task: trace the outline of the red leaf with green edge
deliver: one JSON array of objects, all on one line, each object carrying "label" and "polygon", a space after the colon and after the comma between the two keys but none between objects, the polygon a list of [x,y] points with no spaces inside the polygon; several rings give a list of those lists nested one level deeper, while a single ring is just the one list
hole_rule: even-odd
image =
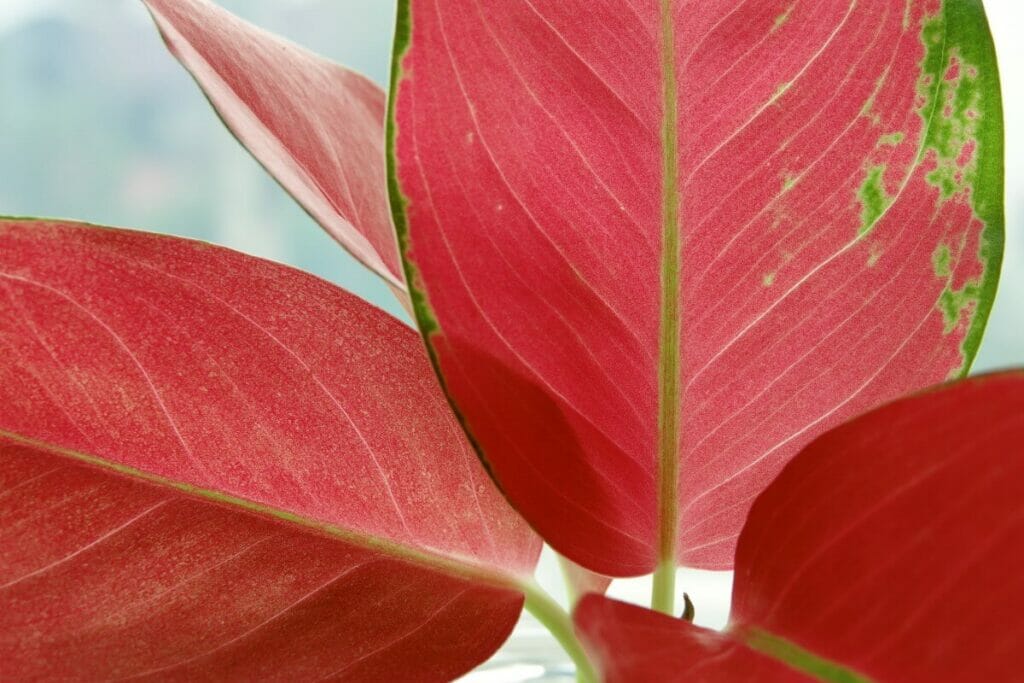
[{"label": "red leaf with green edge", "polygon": [[805,448],[755,502],[738,544],[731,622],[723,633],[709,631],[669,617],[611,601],[586,597],[576,612],[577,628],[600,662],[609,681],[720,681],[803,680],[793,668],[825,681],[973,682],[1018,680],[1024,596],[1019,566],[1024,559],[1024,462],[1019,445],[1024,437],[1024,371],[971,379],[893,403],[827,432]]},{"label": "red leaf with green edge", "polygon": [[727,569],[750,503],[791,457],[814,436],[873,405],[965,371],[977,349],[995,289],[1002,252],[1002,122],[994,54],[981,4],[975,0],[808,2],[789,0],[633,3],[401,0],[389,129],[390,190],[417,316],[449,394],[493,474],[513,503],[559,552],[593,570],[618,577],[681,564]]},{"label": "red leaf with green edge", "polygon": [[386,97],[382,89],[367,78],[261,30],[205,0],[144,0],[168,47],[196,81],[230,131],[320,225],[360,261],[384,279],[403,303],[408,302],[386,195],[384,159],[384,125]]},{"label": "red leaf with green edge", "polygon": [[503,499],[477,461],[438,386],[417,334],[378,309],[310,275],[231,251],[181,239],[60,222],[11,220],[0,222],[0,660],[5,679],[110,678],[153,672],[165,677],[312,680],[322,676],[449,679],[485,659],[508,635],[520,612],[525,586],[541,549],[539,540]]}]

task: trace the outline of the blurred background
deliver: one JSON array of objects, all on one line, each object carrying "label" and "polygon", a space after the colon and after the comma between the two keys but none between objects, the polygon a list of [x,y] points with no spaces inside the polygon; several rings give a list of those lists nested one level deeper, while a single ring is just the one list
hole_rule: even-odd
[{"label": "blurred background", "polygon": [[[166,51],[139,0],[0,0],[0,214],[70,218],[199,238],[302,268],[329,279],[408,321],[382,283],[339,249],[244,151],[225,130],[187,74]],[[1024,364],[1024,43],[1015,35],[1024,25],[1024,4],[1019,0],[984,0],[1001,63],[1007,133],[1007,244],[1000,290],[974,372]],[[383,85],[387,81],[394,3],[388,0],[217,0],[236,14],[360,71]],[[572,679],[570,667],[556,644],[530,616],[525,614],[511,640],[487,663],[464,680],[479,683]],[[726,624],[732,573],[684,571],[677,582],[696,602],[698,623],[718,628]],[[559,568],[547,551],[538,570],[541,583],[564,602]],[[610,594],[636,602],[647,601],[649,580],[615,581]]]}]

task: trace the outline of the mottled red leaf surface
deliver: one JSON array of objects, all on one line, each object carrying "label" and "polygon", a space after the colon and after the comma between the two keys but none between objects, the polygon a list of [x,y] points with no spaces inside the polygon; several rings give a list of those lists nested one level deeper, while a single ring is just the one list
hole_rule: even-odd
[{"label": "mottled red leaf surface", "polygon": [[973,682],[1019,680],[1021,645],[1024,640],[1024,582],[1019,569],[1024,561],[1024,456],[1024,372],[979,377],[891,404],[824,434],[800,453],[757,500],[739,540],[731,620],[724,634],[706,630],[672,618],[601,598],[585,598],[576,613],[577,627],[598,657],[609,681],[704,681],[708,682],[806,680],[797,670],[827,681]]},{"label": "mottled red leaf surface", "polygon": [[206,0],[144,0],[170,50],[193,76],[232,133],[320,225],[360,261],[383,278],[402,300],[407,299],[386,194],[384,156],[385,93],[378,86],[362,75],[331,62],[249,24]]},{"label": "mottled red leaf surface", "polygon": [[518,586],[531,574],[541,543],[498,493],[476,459],[439,389],[417,334],[385,313],[315,277],[227,250],[176,238],[57,222],[8,220],[0,222],[0,679],[107,679],[152,673],[171,679],[314,680],[320,677],[386,680],[451,678],[485,659],[509,634],[524,601]]},{"label": "mottled red leaf surface", "polygon": [[812,437],[879,402],[965,371],[973,357],[992,301],[1002,249],[1002,122],[994,54],[981,4],[975,0],[813,0],[607,1],[403,0],[400,5],[391,136],[392,200],[420,323],[453,400],[500,485],[554,548],[592,570],[614,575],[641,574],[672,560],[703,568],[731,567],[738,532],[754,497]]}]

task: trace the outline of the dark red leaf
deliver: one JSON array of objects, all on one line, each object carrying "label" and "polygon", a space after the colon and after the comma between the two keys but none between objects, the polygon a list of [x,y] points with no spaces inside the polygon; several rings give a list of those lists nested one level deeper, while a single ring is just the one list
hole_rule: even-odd
[{"label": "dark red leaf", "polygon": [[597,597],[584,598],[576,614],[577,625],[611,681],[721,681],[802,680],[796,669],[827,681],[973,682],[1018,680],[1024,594],[1020,568],[1024,558],[1024,463],[1020,446],[1024,436],[1024,372],[1013,372],[971,380],[893,403],[824,434],[802,451],[755,502],[738,544],[732,615],[725,633],[709,631],[669,617]]}]

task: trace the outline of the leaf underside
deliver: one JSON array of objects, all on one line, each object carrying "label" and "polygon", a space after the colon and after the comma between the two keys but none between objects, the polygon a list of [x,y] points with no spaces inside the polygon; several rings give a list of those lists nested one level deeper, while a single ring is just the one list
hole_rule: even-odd
[{"label": "leaf underside", "polygon": [[409,306],[386,196],[384,157],[385,92],[367,78],[257,28],[206,0],[144,0],[170,51],[192,75],[230,131],[321,226],[360,261],[387,282],[402,303]]},{"label": "leaf underside", "polygon": [[507,636],[522,609],[520,586],[536,563],[540,542],[488,480],[447,406],[414,332],[367,303],[299,271],[193,241],[62,222],[3,220],[0,228],[0,670],[16,679],[79,677],[102,679],[139,675],[296,679],[421,676],[444,681],[483,661]]},{"label": "leaf underside", "polygon": [[737,536],[753,500],[795,453],[817,435],[878,403],[966,371],[977,349],[995,290],[1002,250],[1002,121],[995,59],[981,4],[973,0],[680,2],[625,8],[619,3],[401,0],[389,121],[389,168],[392,205],[418,320],[447,391],[489,469],[511,501],[558,551],[591,570],[614,576],[649,573],[662,557],[703,568],[730,568]]}]

